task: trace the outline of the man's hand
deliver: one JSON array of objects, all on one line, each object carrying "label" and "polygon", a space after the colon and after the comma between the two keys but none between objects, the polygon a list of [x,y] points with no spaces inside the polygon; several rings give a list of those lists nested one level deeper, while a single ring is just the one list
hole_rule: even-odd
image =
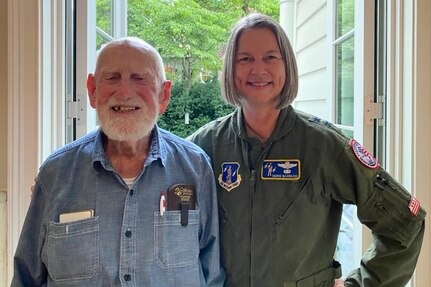
[{"label": "man's hand", "polygon": [[335,279],[335,281],[333,287],[344,287],[344,280],[342,279]]}]

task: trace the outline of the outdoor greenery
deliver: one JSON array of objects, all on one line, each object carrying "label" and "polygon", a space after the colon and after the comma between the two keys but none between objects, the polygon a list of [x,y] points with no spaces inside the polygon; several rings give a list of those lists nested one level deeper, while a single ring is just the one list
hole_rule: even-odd
[{"label": "outdoor greenery", "polygon": [[[222,64],[223,49],[228,37],[230,29],[239,18],[252,12],[260,12],[271,16],[275,19],[279,19],[279,0],[128,0],[128,35],[142,38],[154,46],[160,53],[164,60],[167,77],[173,82],[171,101],[167,110],[158,121],[159,125],[182,137],[186,137],[207,122],[230,112],[233,108],[226,105],[220,97],[220,89],[218,77]],[[97,0],[97,26],[109,34],[110,28],[111,0]],[[102,37],[98,37],[97,48],[105,41]],[[190,121],[185,124],[185,113],[189,113]]]},{"label": "outdoor greenery", "polygon": [[[158,125],[182,137],[186,137],[208,122],[219,117],[230,113],[234,108],[225,104],[220,97],[220,87],[219,82],[215,77],[211,81],[205,82],[194,82],[192,85],[188,95],[184,94],[186,90],[185,87],[186,83],[183,81],[176,81],[172,88],[172,99],[164,115],[159,118]],[[190,119],[189,124],[185,124],[185,110],[190,111],[189,117]]]}]

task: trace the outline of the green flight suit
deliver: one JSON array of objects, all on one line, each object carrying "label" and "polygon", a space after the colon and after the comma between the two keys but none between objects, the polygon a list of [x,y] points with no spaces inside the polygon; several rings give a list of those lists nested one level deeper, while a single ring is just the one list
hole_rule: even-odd
[{"label": "green flight suit", "polygon": [[281,111],[274,131],[265,144],[254,138],[249,138],[243,124],[242,112],[240,108],[231,114],[208,124],[191,136],[190,140],[202,147],[211,158],[217,183],[219,207],[222,261],[227,273],[227,286],[278,287],[295,286],[299,287],[332,286],[334,279],[340,277],[341,271],[339,264],[333,260],[339,230],[343,204],[356,204],[359,220],[373,231],[373,243],[363,256],[359,269],[353,270],[345,282],[345,286],[390,287],[405,286],[414,271],[423,238],[425,212],[403,187],[381,168],[372,156],[355,141],[346,137],[330,123],[298,112],[289,106]]}]

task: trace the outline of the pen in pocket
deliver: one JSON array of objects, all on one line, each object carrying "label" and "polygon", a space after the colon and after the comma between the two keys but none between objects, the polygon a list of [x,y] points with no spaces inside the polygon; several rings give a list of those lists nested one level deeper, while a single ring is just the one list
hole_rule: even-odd
[{"label": "pen in pocket", "polygon": [[164,192],[161,192],[160,203],[159,210],[160,208],[160,214],[162,217],[166,208],[166,204]]}]

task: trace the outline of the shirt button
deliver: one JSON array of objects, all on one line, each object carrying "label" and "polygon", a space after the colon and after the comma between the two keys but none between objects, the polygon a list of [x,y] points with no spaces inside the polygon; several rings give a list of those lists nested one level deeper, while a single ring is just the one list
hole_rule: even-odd
[{"label": "shirt button", "polygon": [[130,191],[130,195],[133,196],[134,192],[132,188]]},{"label": "shirt button", "polygon": [[125,232],[125,236],[129,238],[132,236],[132,232],[128,230],[128,231]]},{"label": "shirt button", "polygon": [[131,275],[129,274],[125,274],[124,277],[125,282],[126,281],[130,281],[131,279]]}]

